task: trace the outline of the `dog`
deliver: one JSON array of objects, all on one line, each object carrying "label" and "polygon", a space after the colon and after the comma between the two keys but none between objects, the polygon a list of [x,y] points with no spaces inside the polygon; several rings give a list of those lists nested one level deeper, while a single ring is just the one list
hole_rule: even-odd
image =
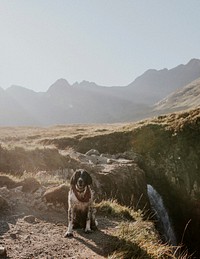
[{"label": "dog", "polygon": [[69,237],[73,236],[73,228],[84,227],[85,229],[85,233],[89,233],[96,229],[97,227],[97,222],[95,219],[95,211],[93,207],[93,192],[90,187],[92,183],[92,179],[88,172],[82,169],[79,169],[75,171],[75,172],[72,176],[70,182],[71,187],[68,196],[68,227],[67,231],[64,236]]}]

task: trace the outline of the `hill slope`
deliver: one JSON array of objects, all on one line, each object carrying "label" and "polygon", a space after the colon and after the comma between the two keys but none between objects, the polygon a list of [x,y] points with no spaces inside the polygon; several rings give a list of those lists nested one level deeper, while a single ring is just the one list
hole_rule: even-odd
[{"label": "hill slope", "polygon": [[[166,116],[160,116],[151,120],[141,121],[136,124],[104,125],[83,125],[61,126],[46,128],[0,128],[0,138],[2,147],[0,148],[1,166],[1,171],[8,172],[35,172],[47,170],[48,174],[52,170],[54,176],[58,169],[58,174],[67,177],[67,169],[71,174],[71,169],[82,168],[83,164],[77,166],[77,156],[69,157],[68,151],[75,150],[80,154],[79,158],[83,159],[85,153],[90,149],[97,149],[103,154],[110,154],[111,161],[106,159],[106,171],[108,174],[108,167],[115,168],[110,163],[114,158],[125,157],[132,161],[144,170],[147,183],[152,185],[159,193],[162,197],[174,227],[178,242],[186,245],[191,253],[196,253],[196,258],[200,258],[199,228],[200,224],[200,179],[199,174],[200,162],[199,158],[200,154],[200,108],[181,113],[176,113]],[[108,184],[109,190],[115,190],[122,195],[123,201],[128,192],[132,187],[135,192],[140,185],[137,178],[132,176],[135,171],[129,168],[127,172],[131,173],[131,180],[128,176],[125,181],[121,179],[112,173],[111,176],[116,178],[120,186],[125,185],[124,192],[119,191],[119,187],[110,187],[117,182],[110,178],[110,181],[104,181]],[[99,164],[100,160],[96,160],[95,165],[99,168],[101,177],[107,175],[102,172],[102,164]],[[119,175],[123,177],[122,162],[119,166]],[[132,197],[136,197],[131,190],[128,202],[132,201]],[[95,168],[90,157],[89,162],[92,170]],[[140,199],[134,199],[138,205],[142,204]],[[115,199],[117,197],[113,191],[109,195],[114,195]],[[143,197],[138,191],[138,197]],[[56,148],[52,150],[52,145]],[[130,183],[131,188],[127,188]],[[125,184],[128,180],[129,184]],[[105,194],[105,190],[101,193]]]},{"label": "hill slope", "polygon": [[155,105],[155,111],[164,112],[169,112],[177,110],[182,110],[194,107],[196,107],[200,106],[200,79],[198,79],[184,87],[179,89],[168,96],[159,102]]}]

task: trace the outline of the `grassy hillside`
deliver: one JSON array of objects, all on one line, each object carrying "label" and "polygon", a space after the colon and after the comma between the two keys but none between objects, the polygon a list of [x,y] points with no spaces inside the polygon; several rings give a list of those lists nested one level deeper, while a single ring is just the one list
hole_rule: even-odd
[{"label": "grassy hillside", "polygon": [[[39,170],[52,170],[66,168],[69,161],[68,156],[63,156],[60,152],[61,150],[76,149],[86,140],[86,141],[93,137],[100,137],[118,132],[121,128],[121,124],[103,124],[101,125],[83,125],[59,126],[42,128],[28,127],[0,127],[0,171],[5,172],[12,172],[15,174],[21,174],[25,171],[36,172]],[[85,146],[85,152],[88,151],[90,147]]]},{"label": "grassy hillside", "polygon": [[161,195],[173,221],[178,240],[181,241],[184,233],[183,242],[190,248],[192,252],[199,251],[199,245],[198,232],[200,224],[199,219],[199,210],[200,185],[199,170],[200,166],[199,162],[200,148],[200,108],[183,112],[166,115],[132,124],[122,124],[82,125],[60,126],[45,128],[0,128],[0,171],[7,173],[20,174],[22,175],[25,170],[34,174],[41,170],[50,171],[61,170],[69,167],[73,169],[77,167],[76,160],[69,157],[67,153],[73,150],[84,153],[93,148],[97,149],[101,153],[117,154],[127,152],[132,160],[136,156],[135,162],[144,170],[146,177],[148,183],[152,184]]},{"label": "grassy hillside", "polygon": [[200,93],[200,79],[198,79],[184,87],[177,90],[159,102],[155,105],[154,111],[158,113],[167,113],[175,111],[198,107],[200,106],[200,97],[199,99]]}]

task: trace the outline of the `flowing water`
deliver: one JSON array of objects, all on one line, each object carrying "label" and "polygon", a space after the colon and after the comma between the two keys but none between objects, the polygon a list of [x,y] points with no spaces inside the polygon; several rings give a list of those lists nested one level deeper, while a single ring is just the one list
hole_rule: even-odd
[{"label": "flowing water", "polygon": [[160,195],[151,185],[147,185],[147,190],[150,202],[152,208],[155,212],[155,216],[157,217],[158,221],[158,225],[164,241],[167,242],[172,245],[177,245],[176,237],[175,236],[172,225],[171,224],[168,213],[163,203],[162,197]]}]

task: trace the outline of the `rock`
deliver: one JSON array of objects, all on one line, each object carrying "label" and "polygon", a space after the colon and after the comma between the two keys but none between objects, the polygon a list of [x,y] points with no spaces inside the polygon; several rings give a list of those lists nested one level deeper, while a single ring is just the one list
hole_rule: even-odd
[{"label": "rock", "polygon": [[22,191],[25,192],[34,193],[39,187],[40,189],[41,184],[36,179],[32,177],[28,177],[30,178],[26,178],[17,184],[18,186],[22,186]]},{"label": "rock", "polygon": [[34,216],[33,215],[29,215],[27,216],[26,216],[22,219],[25,221],[29,223],[33,223],[31,224],[36,223],[35,219],[36,220]]},{"label": "rock", "polygon": [[55,204],[57,203],[62,204],[66,206],[67,206],[68,200],[68,198],[69,186],[62,184],[62,185],[55,187],[50,188],[44,193],[43,197],[45,198],[46,202]]},{"label": "rock", "polygon": [[96,196],[100,198],[99,200],[106,199],[115,199],[121,204],[134,207],[136,209],[140,209],[149,208],[149,201],[147,193],[147,186],[146,179],[144,171],[139,168],[137,164],[131,163],[117,164],[119,163],[112,163],[114,164],[109,164],[101,166],[101,168],[96,168],[97,171],[95,173],[91,173],[93,179]]},{"label": "rock", "polygon": [[17,239],[17,234],[15,233],[10,233],[10,237],[13,239]]},{"label": "rock", "polygon": [[135,152],[131,151],[124,151],[126,152],[116,154],[115,157],[116,159],[120,159],[120,158],[122,159],[131,160],[135,162],[136,163],[141,163],[143,160],[142,156],[139,154]]},{"label": "rock", "polygon": [[[6,222],[6,218],[5,220],[0,220],[0,240],[5,238],[2,236],[2,235],[7,232],[9,231],[10,227],[7,221]],[[0,242],[1,244],[1,240]]]},{"label": "rock", "polygon": [[91,155],[100,156],[100,154],[98,150],[94,149],[90,149],[89,151],[84,154],[86,155],[91,156],[93,156]]},{"label": "rock", "polygon": [[95,201],[99,202],[105,199],[113,199],[117,200],[120,204],[133,207],[136,209],[147,210],[150,208],[149,199],[147,193],[147,186],[146,177],[144,172],[137,164],[130,160],[125,163],[116,162],[114,159],[112,164],[98,164],[80,163],[79,168],[85,169],[92,177],[93,181],[92,188],[95,192]]},{"label": "rock", "polygon": [[34,195],[35,199],[39,199],[42,198],[42,197],[46,190],[46,187],[42,186],[40,188],[35,191]]},{"label": "rock", "polygon": [[88,159],[89,163],[98,164],[107,164],[108,159],[105,157],[97,156],[95,155],[89,156],[87,154],[86,158]]},{"label": "rock", "polygon": [[0,187],[2,187],[6,186],[8,189],[13,188],[16,186],[17,182],[16,182],[8,177],[9,176],[0,175]]},{"label": "rock", "polygon": [[2,256],[6,257],[7,252],[6,254],[6,248],[2,246],[0,246],[0,256]]},{"label": "rock", "polygon": [[109,159],[115,159],[116,158],[115,155],[112,155],[107,153],[103,153],[99,156],[101,157],[105,157]]},{"label": "rock", "polygon": [[4,199],[0,194],[0,212],[4,212],[8,211],[9,207],[9,205],[6,199]]},{"label": "rock", "polygon": [[107,159],[107,164],[111,164],[115,162],[117,162],[113,159]]},{"label": "rock", "polygon": [[12,192],[13,194],[13,191],[16,195],[16,193],[19,194],[22,192],[23,186],[19,186],[14,188],[9,192],[11,193]]},{"label": "rock", "polygon": [[0,190],[0,196],[1,194],[4,198],[5,197],[9,196],[9,192],[10,192],[7,187],[1,187]]}]

